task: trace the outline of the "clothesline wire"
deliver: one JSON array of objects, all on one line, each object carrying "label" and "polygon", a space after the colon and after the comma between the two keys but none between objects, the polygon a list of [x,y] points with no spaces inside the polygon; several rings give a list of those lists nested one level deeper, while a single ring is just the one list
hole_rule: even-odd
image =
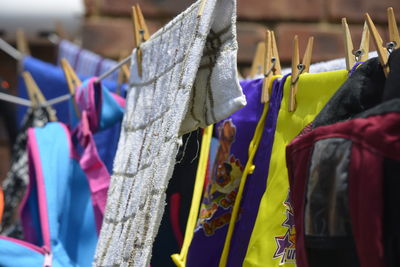
[{"label": "clothesline wire", "polygon": [[4,39],[0,38],[0,49],[2,50],[9,55],[18,61],[22,60],[24,57],[24,55],[19,51],[5,41]]},{"label": "clothesline wire", "polygon": [[[11,95],[6,93],[0,92],[0,100],[1,100],[24,106],[32,107],[33,105],[31,101],[23,98]],[[52,99],[41,104],[40,106],[45,107],[52,106],[59,103],[63,102],[71,98],[71,94],[66,94],[61,96]]]},{"label": "clothesline wire", "polygon": [[30,107],[32,106],[32,102],[29,100],[28,100],[18,97],[8,94],[0,92],[0,100],[1,100],[9,102],[20,105],[22,105]]},{"label": "clothesline wire", "polygon": [[132,56],[128,56],[128,57],[119,62],[119,63],[112,68],[110,69],[106,72],[98,77],[98,81],[101,81],[109,76],[115,71],[125,64],[126,64],[130,61],[131,57]]}]

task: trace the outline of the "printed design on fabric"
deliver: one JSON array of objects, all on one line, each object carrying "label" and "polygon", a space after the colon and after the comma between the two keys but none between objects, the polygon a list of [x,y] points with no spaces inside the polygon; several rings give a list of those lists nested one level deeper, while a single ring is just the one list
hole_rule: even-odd
[{"label": "printed design on fabric", "polygon": [[295,256],[296,252],[295,243],[295,233],[296,235],[294,224],[294,220],[293,209],[291,204],[290,195],[290,191],[283,205],[286,207],[286,218],[282,225],[287,228],[286,233],[282,236],[276,236],[275,239],[277,248],[274,254],[273,259],[280,258],[280,265],[287,263],[291,263],[297,261]]},{"label": "printed design on fabric", "polygon": [[231,119],[228,119],[223,122],[218,129],[219,140],[219,144],[215,160],[209,177],[207,182],[203,199],[200,209],[199,219],[197,224],[196,231],[202,229],[206,236],[213,236],[216,230],[221,228],[229,223],[231,217],[231,213],[236,197],[240,181],[244,168],[239,159],[238,159],[230,152],[232,144],[235,142],[236,132],[236,128]]}]

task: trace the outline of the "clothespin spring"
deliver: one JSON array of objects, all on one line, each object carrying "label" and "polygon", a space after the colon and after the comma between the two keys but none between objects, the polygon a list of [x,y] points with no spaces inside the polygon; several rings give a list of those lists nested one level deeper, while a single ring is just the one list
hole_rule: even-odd
[{"label": "clothespin spring", "polygon": [[389,42],[386,44],[386,48],[389,54],[391,54],[397,47],[397,43],[394,41],[390,41],[392,42]]},{"label": "clothespin spring", "polygon": [[297,70],[298,68],[299,72],[295,80],[290,83],[293,85],[297,83],[299,79],[301,74],[303,73],[306,68],[305,64],[301,64],[301,63],[297,65]]},{"label": "clothespin spring", "polygon": [[276,61],[277,61],[275,57],[272,57],[271,60],[272,65],[271,66],[269,70],[264,74],[264,77],[267,78],[271,72],[275,71],[275,69]]},{"label": "clothespin spring", "polygon": [[355,61],[358,62],[360,61],[361,57],[365,54],[364,50],[360,49],[359,49],[357,50],[356,50],[352,52],[355,57]]}]

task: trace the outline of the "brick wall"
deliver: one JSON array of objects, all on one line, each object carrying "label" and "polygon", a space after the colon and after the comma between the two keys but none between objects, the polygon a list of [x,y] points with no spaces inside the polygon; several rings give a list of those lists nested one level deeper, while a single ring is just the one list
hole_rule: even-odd
[{"label": "brick wall", "polygon": [[[386,8],[392,6],[400,20],[400,0],[394,0],[255,0],[238,0],[238,29],[239,52],[238,59],[241,72],[245,74],[250,66],[258,42],[263,40],[266,28],[273,29],[276,33],[279,50],[282,63],[286,65],[290,65],[293,35],[299,34],[301,51],[305,47],[307,38],[311,35],[315,37],[313,57],[313,62],[341,57],[344,55],[342,32],[340,22],[342,17],[347,17],[357,48],[361,35],[364,12],[369,12],[375,22],[379,27],[382,36],[386,37]],[[83,27],[82,42],[83,46],[105,56],[117,59],[121,53],[128,53],[133,47],[133,40],[131,16],[131,6],[136,3],[140,4],[150,30],[154,32],[191,4],[192,0],[85,0],[87,10],[86,19]],[[0,50],[0,75],[10,81],[12,89],[16,87],[16,63]],[[0,180],[4,175],[7,169],[9,160],[8,145],[2,124],[0,119]],[[53,61],[57,48],[50,44],[45,45],[41,44],[31,44],[32,55],[47,61]]]},{"label": "brick wall", "polygon": [[[264,37],[264,33],[267,28],[275,30],[281,58],[284,64],[290,64],[293,36],[299,33],[300,43],[300,49],[304,48],[308,36],[315,36],[313,62],[336,58],[344,55],[341,22],[341,17],[347,17],[356,46],[359,44],[364,18],[364,13],[369,12],[375,23],[380,26],[381,35],[386,36],[386,8],[392,6],[400,19],[400,0],[383,0],[379,1],[365,0],[238,0],[238,26],[239,54],[238,58],[240,67],[245,68],[250,64],[254,54],[257,42],[262,41]],[[131,50],[133,41],[132,36],[131,6],[136,3],[140,4],[151,32],[153,32],[191,4],[191,0],[85,0],[88,8],[87,20],[84,27],[83,45],[93,50],[111,57],[118,57],[120,49]]]}]

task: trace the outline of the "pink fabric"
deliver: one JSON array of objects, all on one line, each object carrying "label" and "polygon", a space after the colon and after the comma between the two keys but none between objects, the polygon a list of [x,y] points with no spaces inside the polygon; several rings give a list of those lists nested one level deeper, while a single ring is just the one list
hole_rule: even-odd
[{"label": "pink fabric", "polygon": [[99,156],[93,136],[93,132],[97,131],[99,127],[101,110],[102,96],[102,89],[101,84],[95,85],[98,78],[94,77],[78,89],[76,95],[76,100],[81,112],[81,120],[74,132],[78,139],[79,144],[83,147],[83,152],[78,158],[81,168],[85,172],[90,188],[96,223],[96,228],[99,234],[101,227],[107,198],[107,194],[110,180],[110,175],[105,165]]},{"label": "pink fabric", "polygon": [[183,236],[182,232],[180,228],[179,219],[179,213],[181,201],[181,197],[179,193],[175,193],[171,195],[170,200],[171,205],[170,206],[170,219],[173,232],[176,239],[180,247],[182,247],[183,241]]},{"label": "pink fabric", "polygon": [[116,94],[111,92],[111,94],[116,102],[123,108],[125,108],[126,104],[126,100],[122,97]]},{"label": "pink fabric", "polygon": [[110,176],[105,165],[100,158],[96,146],[92,133],[90,129],[87,111],[83,111],[82,114],[81,122],[78,126],[76,133],[80,144],[84,149],[79,160],[80,165],[87,177],[91,193],[96,223],[97,231],[100,232],[102,222],[107,198],[107,193],[110,180]]}]

